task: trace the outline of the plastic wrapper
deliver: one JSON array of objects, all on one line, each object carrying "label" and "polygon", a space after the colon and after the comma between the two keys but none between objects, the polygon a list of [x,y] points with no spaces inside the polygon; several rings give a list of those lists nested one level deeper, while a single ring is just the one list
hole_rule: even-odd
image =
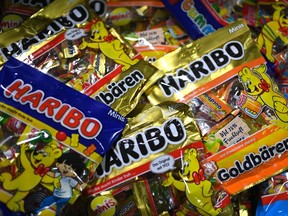
[{"label": "plastic wrapper", "polygon": [[179,194],[172,188],[161,186],[160,177],[156,177],[150,176],[149,179],[145,179],[137,180],[125,186],[119,188],[106,191],[100,194],[87,197],[83,196],[72,206],[68,209],[67,214],[72,215],[87,215],[91,216],[102,215],[121,215],[125,216],[132,215],[168,215],[173,215],[173,209],[175,209],[179,200],[185,196]]},{"label": "plastic wrapper", "polygon": [[[198,174],[198,171],[204,175],[203,171],[199,166],[200,161],[203,156],[203,147],[199,133],[189,110],[189,106],[181,103],[165,102],[154,106],[142,112],[138,115],[128,120],[127,126],[123,133],[123,138],[119,140],[111,151],[106,154],[105,158],[94,174],[95,180],[91,187],[87,188],[85,195],[90,196],[99,196],[111,190],[116,190],[127,185],[133,185],[134,193],[138,194],[137,202],[137,207],[141,213],[140,215],[161,215],[165,213],[168,215],[175,215],[182,212],[193,212],[198,215],[207,203],[206,211],[218,201],[217,213],[225,215],[225,212],[233,213],[233,208],[230,204],[230,196],[225,192],[217,192],[213,190],[212,183],[203,176],[196,176],[193,171]],[[188,166],[182,173],[181,168]],[[189,160],[193,158],[193,163],[189,164]],[[124,203],[119,201],[118,207],[122,205]],[[150,190],[143,186],[149,186]],[[201,193],[205,193],[205,199]],[[147,203],[142,201],[148,199]],[[185,184],[189,185],[185,189]]]},{"label": "plastic wrapper", "polygon": [[169,13],[164,6],[162,2],[158,0],[142,1],[143,0],[138,1],[128,0],[129,1],[109,0],[107,3],[107,11],[105,16],[105,20],[107,24],[113,26],[116,30],[122,34],[126,34],[132,32],[136,32],[146,30],[158,25],[164,21],[169,17]]},{"label": "plastic wrapper", "polygon": [[89,189],[89,193],[97,194],[97,193],[134,178],[141,174],[143,174],[150,171],[149,165],[151,161],[158,157],[167,155],[170,158],[167,154],[177,150],[179,155],[179,149],[189,144],[193,145],[193,143],[201,143],[199,133],[189,113],[188,106],[183,104],[167,103],[161,105],[151,107],[132,118],[129,118],[129,122],[124,131],[121,139],[117,141],[112,149],[105,155],[105,159],[97,169],[94,176],[95,178],[95,185]]},{"label": "plastic wrapper", "polygon": [[213,8],[219,15],[221,17],[227,22],[230,23],[235,21],[239,18],[242,18],[244,13],[244,11],[238,9],[242,9],[241,7],[243,3],[243,1],[233,0],[208,0],[210,4],[211,4]]},{"label": "plastic wrapper", "polygon": [[[120,135],[126,124],[126,119],[111,108],[80,93],[51,77],[40,72],[28,65],[11,57],[0,72],[1,92],[0,114],[1,128],[0,169],[1,195],[1,202],[5,204],[4,211],[10,212],[41,213],[44,208],[59,215],[64,203],[73,202],[86,186],[94,171],[101,161],[103,157]],[[65,182],[71,183],[67,185],[67,191],[63,190],[66,186]],[[56,201],[56,207],[52,205]],[[84,102],[87,106],[82,106]]]},{"label": "plastic wrapper", "polygon": [[[8,59],[12,56],[20,60],[22,60],[32,53],[39,49],[38,45],[43,46],[43,40],[47,43],[53,38],[64,30],[79,27],[87,24],[87,21],[95,18],[98,11],[95,11],[95,7],[92,7],[94,0],[89,2],[84,0],[68,1],[55,0],[43,9],[33,14],[30,18],[25,20],[19,28],[14,28],[8,31],[4,32],[0,35],[0,67]],[[26,56],[22,56],[25,52]]]},{"label": "plastic wrapper", "polygon": [[152,62],[169,52],[175,50],[180,45],[190,41],[190,40],[186,32],[179,26],[170,13],[160,0],[155,1],[108,1],[107,5],[108,7],[107,13],[105,21],[116,29],[147,61]]},{"label": "plastic wrapper", "polygon": [[243,21],[240,20],[211,34],[174,51],[161,58],[152,64],[167,73],[153,87],[146,92],[149,101],[153,104],[169,100],[182,102],[190,105],[193,113],[196,117],[196,122],[202,134],[206,152],[206,158],[200,162],[207,175],[217,182],[215,188],[222,188],[230,194],[235,194],[262,181],[285,168],[287,150],[286,150],[288,114],[287,100],[280,91],[275,81],[268,74],[266,62],[253,41],[249,29]]},{"label": "plastic wrapper", "polygon": [[53,39],[45,41],[38,45],[39,49],[35,50],[30,54],[25,57],[24,61],[29,64],[67,84],[69,86],[79,91],[83,92],[102,78],[118,68],[114,75],[128,69],[139,61],[140,56],[130,47],[126,45],[119,34],[114,29],[110,29],[102,20],[95,18],[82,27],[67,29]]},{"label": "plastic wrapper", "polygon": [[279,174],[272,177],[268,179],[264,182],[259,185],[260,194],[260,198],[256,214],[258,216],[262,215],[265,216],[278,214],[276,215],[283,215],[283,216],[288,214],[287,208],[288,196],[288,174],[287,172],[283,172]]},{"label": "plastic wrapper", "polygon": [[[186,159],[188,152],[192,153],[196,153],[197,160],[203,156],[203,150],[201,146],[196,145],[192,148],[182,149],[183,156],[179,160],[175,161],[173,173],[173,184],[172,181],[172,173],[168,172],[163,175],[156,175],[152,172],[145,174],[133,181],[109,190],[106,190],[98,194],[86,197],[84,195],[75,206],[71,206],[68,211],[69,215],[129,215],[145,215],[149,216],[168,215],[174,216],[179,215],[205,215],[205,211],[215,215],[235,215],[236,213],[228,195],[224,192],[217,191],[213,191],[213,187],[209,181],[202,179],[197,179],[195,170],[193,175],[195,182],[192,181],[192,175],[189,181],[188,177],[180,171],[180,167],[186,162],[192,162],[184,159]],[[200,167],[193,163],[194,170]],[[186,184],[186,188],[179,185]],[[191,164],[190,169],[193,169]],[[207,189],[208,195],[205,192]],[[181,180],[180,175],[183,179]]]},{"label": "plastic wrapper", "polygon": [[[94,98],[110,106],[123,115],[126,115],[133,110],[145,89],[152,85],[162,74],[157,69],[146,62],[142,58],[114,29],[104,23],[101,19],[97,17],[93,6],[85,1],[78,1],[71,4],[66,4],[66,8],[57,9],[58,13],[66,11],[65,16],[55,15],[55,10],[59,3],[58,1],[53,2],[40,13],[28,20],[22,28],[29,26],[34,29],[35,35],[30,35],[29,39],[25,37],[20,40],[21,47],[18,42],[14,42],[6,47],[1,49],[3,55],[7,58],[14,56],[28,64],[33,66],[41,71],[50,75],[65,83],[69,86]],[[39,23],[44,14],[48,16],[50,22]],[[37,33],[37,29],[46,24],[45,28]],[[8,31],[6,35],[1,35],[3,40],[7,37]],[[28,33],[23,32],[22,37]]]},{"label": "plastic wrapper", "polygon": [[8,0],[4,0],[0,2],[1,10],[1,15],[0,30],[5,31],[13,28],[18,27],[28,18],[42,8],[46,6],[50,3],[52,2],[52,0],[38,1],[28,1]]},{"label": "plastic wrapper", "polygon": [[242,17],[243,18],[247,21],[247,25],[252,26],[259,26],[258,18],[257,14],[258,12],[257,1],[253,0],[245,0],[241,3],[243,4],[240,6],[242,14],[240,14]]},{"label": "plastic wrapper", "polygon": [[230,195],[222,190],[218,190],[214,188],[214,182],[209,179],[205,174],[203,170],[200,165],[200,162],[203,158],[203,153],[196,148],[188,148],[183,152],[180,160],[180,164],[175,163],[175,169],[171,172],[166,173],[166,178],[162,183],[165,187],[170,186],[175,187],[175,189],[184,192],[186,196],[186,200],[180,206],[180,208],[175,211],[175,214],[190,215],[235,215],[234,208],[232,204]]},{"label": "plastic wrapper", "polygon": [[270,63],[273,69],[278,77],[283,73],[284,73],[287,67],[287,60],[288,30],[287,20],[288,10],[288,2],[284,0],[275,2],[276,1],[261,1],[257,1],[259,20],[258,18],[259,26],[253,29],[257,35],[256,38],[257,45],[266,58]]},{"label": "plastic wrapper", "polygon": [[208,0],[201,0],[197,1],[189,0],[161,0],[167,8],[175,18],[178,22],[194,41],[217,30],[228,24],[228,22],[223,19],[213,8]]}]

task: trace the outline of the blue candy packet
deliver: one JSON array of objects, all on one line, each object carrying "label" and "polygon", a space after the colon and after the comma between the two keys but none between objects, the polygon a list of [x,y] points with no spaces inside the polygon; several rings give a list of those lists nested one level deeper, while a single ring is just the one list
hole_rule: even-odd
[{"label": "blue candy packet", "polygon": [[284,216],[288,215],[288,211],[287,207],[288,201],[288,172],[286,171],[285,171],[281,173],[270,178],[263,182],[259,185],[261,198],[258,203],[256,211],[256,216],[271,216],[275,215]]},{"label": "blue candy packet", "polygon": [[51,76],[40,72],[36,69],[14,58],[10,58],[5,64],[0,74],[0,81],[1,85],[0,92],[0,111],[6,114],[14,117],[25,124],[37,129],[49,131],[54,139],[71,148],[95,162],[100,162],[105,154],[120,135],[127,122],[127,119],[105,104],[95,100],[75,90],[60,82]]},{"label": "blue candy packet", "polygon": [[179,23],[194,41],[215,31],[216,30],[225,26],[228,25],[228,22],[221,18],[213,8],[210,3],[206,0],[199,0],[195,1],[191,0],[161,0],[166,7],[172,14]]}]

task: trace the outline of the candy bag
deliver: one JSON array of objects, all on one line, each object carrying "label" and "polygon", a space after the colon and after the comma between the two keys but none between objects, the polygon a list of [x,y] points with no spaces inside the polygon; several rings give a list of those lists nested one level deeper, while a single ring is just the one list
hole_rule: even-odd
[{"label": "candy bag", "polygon": [[[249,28],[240,20],[166,55],[152,64],[167,73],[150,89],[146,92],[149,101],[153,104],[168,100],[183,102],[190,105],[192,111],[196,116],[196,121],[202,135],[207,155],[205,159],[201,161],[201,165],[207,175],[211,177],[211,181],[216,181],[215,187],[224,189],[230,194],[235,194],[264,180],[285,167],[287,150],[286,151],[288,115],[287,99],[281,94],[275,81],[269,76],[265,60],[257,48],[250,34]],[[267,151],[274,152],[267,155]]]},{"label": "candy bag", "polygon": [[220,28],[227,25],[228,23],[218,15],[211,5],[208,0],[201,0],[197,1],[189,0],[161,0],[164,4],[176,19],[178,22],[194,41],[206,35],[211,33]]},{"label": "candy bag", "polygon": [[287,44],[288,46],[287,31],[288,26],[287,24],[288,4],[285,0],[276,2],[274,1],[258,1],[258,11],[260,27],[256,28],[256,39],[257,45],[263,54],[267,59],[273,66],[271,66],[276,73],[278,77],[284,72],[287,66],[287,60],[285,60],[287,53]]},{"label": "candy bag", "polygon": [[242,18],[243,16],[241,12],[243,11],[239,10],[244,2],[240,2],[236,0],[208,0],[210,4],[211,4],[213,8],[219,15],[221,17],[227,22],[230,23],[236,21],[237,18]]},{"label": "candy bag", "polygon": [[[4,96],[1,100],[3,105],[1,110],[10,115],[12,115],[32,126],[37,128],[39,123],[40,127],[48,129],[52,134],[52,136],[69,146],[75,147],[76,150],[96,161],[100,160],[120,134],[126,123],[126,119],[109,107],[82,94],[57,81],[53,78],[42,73],[38,74],[37,70],[13,58],[5,67],[2,71],[1,76],[1,82],[2,86],[7,86],[2,90]],[[44,85],[40,82],[49,82],[50,86]],[[47,121],[47,123],[40,123],[41,121]],[[26,84],[28,79],[30,84]],[[37,90],[32,91],[33,87]],[[82,107],[83,103],[87,105]]]},{"label": "candy bag", "polygon": [[[57,197],[65,198],[64,203],[73,202],[86,186],[91,174],[101,161],[104,155],[120,135],[126,124],[126,119],[109,107],[80,93],[51,77],[40,72],[28,65],[11,57],[5,64],[0,74],[1,90],[0,116],[1,132],[0,164],[1,188],[1,202],[6,204],[5,212],[23,212],[27,214],[41,212],[48,207],[59,215],[63,206],[57,204],[57,208],[51,206]],[[70,177],[72,187],[65,194],[61,187],[65,177]],[[65,167],[71,168],[66,172]],[[66,195],[60,196],[61,191]]]},{"label": "candy bag", "polygon": [[[189,115],[188,106],[183,104],[168,103],[164,103],[161,105],[151,107],[130,119],[123,134],[123,136],[105,156],[105,160],[101,163],[101,167],[98,167],[95,173],[95,185],[88,189],[88,193],[95,194],[129,180],[134,178],[151,170],[149,166],[152,160],[161,156],[166,157],[172,160],[168,154],[175,151],[178,156],[179,152],[179,148],[191,144],[200,142],[200,138],[198,130],[194,124],[192,119]],[[140,143],[144,143],[146,145],[137,145]],[[133,169],[130,168],[133,163]],[[125,145],[128,141],[129,145]]]},{"label": "candy bag", "polygon": [[254,26],[259,26],[258,18],[257,11],[258,13],[257,1],[255,0],[245,0],[243,1],[242,10],[242,18],[244,18],[249,26],[256,27]]},{"label": "candy bag", "polygon": [[28,1],[8,0],[4,0],[0,2],[1,6],[1,17],[0,28],[3,32],[12,28],[19,27],[23,21],[30,17],[33,14],[37,12],[37,11],[51,3],[52,1],[48,0],[42,1]]},{"label": "candy bag", "polygon": [[[192,183],[192,179],[187,179],[189,176],[189,168],[198,171],[200,161],[203,156],[203,146],[201,141],[199,132],[195,130],[194,121],[187,105],[180,103],[164,102],[140,113],[136,116],[128,120],[128,124],[123,134],[123,138],[119,140],[111,151],[107,153],[105,158],[102,163],[97,169],[95,173],[95,180],[91,187],[87,188],[85,195],[91,196],[102,195],[111,190],[116,190],[120,187],[124,187],[136,181],[141,201],[148,199],[149,206],[137,207],[141,210],[149,212],[143,215],[159,215],[164,214],[165,209],[172,215],[182,212],[181,208],[187,203],[194,206],[193,208],[186,206],[184,212],[188,209],[199,214],[205,202],[203,200],[200,192],[203,185]],[[223,212],[229,211],[230,207],[230,197],[225,193],[214,194],[211,183],[202,176],[200,181],[204,182],[207,191],[210,191],[207,200],[212,207],[218,198],[218,213],[222,212],[221,208],[223,208]],[[188,162],[188,154],[195,159],[193,164],[191,163],[183,173],[179,170]],[[166,197],[158,200],[156,193],[165,193]],[[150,190],[144,187],[139,185],[146,182],[148,183]],[[184,188],[185,180],[188,185],[191,180],[191,188]],[[190,193],[193,186],[200,194],[196,193]],[[193,201],[199,199],[200,205]],[[170,191],[174,191],[172,194],[168,195]],[[195,210],[196,206],[200,210]],[[177,174],[178,171],[183,175]],[[173,194],[179,194],[174,197]],[[213,196],[213,205],[211,200]],[[103,201],[99,206],[103,205]]]},{"label": "candy bag", "polygon": [[162,2],[158,0],[141,1],[132,1],[130,0],[126,1],[112,0],[107,1],[107,9],[105,17],[106,24],[113,26],[118,32],[122,34],[126,34],[132,32],[136,32],[145,30],[160,23],[166,19],[169,15]]},{"label": "candy bag", "polygon": [[83,199],[85,203],[85,208],[89,216],[96,215],[119,215],[119,214],[128,216],[129,215],[163,215],[167,214],[171,215],[179,199],[177,192],[172,188],[164,187],[160,184],[159,177],[151,177],[150,175],[149,179],[140,179],[132,182],[122,187],[106,191],[97,195],[87,197]]},{"label": "candy bag", "polygon": [[278,214],[276,215],[287,215],[288,211],[287,212],[288,190],[288,186],[287,179],[288,181],[288,176],[287,172],[283,172],[279,174],[272,177],[259,185],[260,191],[260,202],[257,210],[258,210],[256,215],[265,215],[265,216]]},{"label": "candy bag", "polygon": [[65,83],[69,86],[79,91],[83,92],[102,78],[118,68],[118,72],[126,70],[138,62],[141,57],[129,45],[125,43],[120,35],[113,29],[108,26],[99,18],[92,19],[84,25],[64,30],[53,38],[49,40],[45,40],[38,45],[40,49],[34,50],[29,54],[23,54],[25,62],[52,76]]},{"label": "candy bag", "polygon": [[[87,20],[96,17],[97,10],[96,12],[93,2],[97,2],[97,0],[90,1],[90,5],[86,0],[66,1],[55,0],[46,7],[44,9],[40,10],[34,14],[29,19],[25,20],[23,24],[17,28],[14,28],[8,31],[4,32],[0,35],[0,66],[12,56],[21,60],[22,60],[26,57],[21,55],[24,53],[30,54],[36,50],[38,50],[37,44],[43,41],[47,42],[57,34],[65,29],[67,29],[81,26],[86,24]],[[103,8],[99,8],[100,13]]]},{"label": "candy bag", "polygon": [[151,44],[166,45],[178,45],[182,43],[188,39],[186,33],[181,29],[173,18],[168,10],[164,6],[162,2],[157,0],[147,1],[118,1],[112,0],[107,3],[108,6],[107,17],[105,20],[107,24],[113,26],[118,32],[122,34],[127,41],[131,43],[134,47],[143,46]]}]

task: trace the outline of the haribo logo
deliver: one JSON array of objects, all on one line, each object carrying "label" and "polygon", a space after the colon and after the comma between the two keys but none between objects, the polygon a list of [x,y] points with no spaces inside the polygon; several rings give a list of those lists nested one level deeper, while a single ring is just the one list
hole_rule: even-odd
[{"label": "haribo logo", "polygon": [[148,128],[143,131],[136,134],[131,137],[126,137],[120,140],[116,143],[115,148],[107,152],[103,159],[101,163],[97,168],[95,173],[96,177],[101,178],[111,173],[113,168],[119,170],[130,165],[132,163],[148,157],[151,155],[156,154],[163,151],[169,145],[179,145],[185,140],[187,136],[184,123],[178,118],[174,117],[166,121],[160,126],[155,126]]},{"label": "haribo logo", "polygon": [[178,68],[175,76],[169,75],[162,78],[158,81],[158,84],[161,89],[163,93],[166,97],[170,97],[174,94],[178,94],[180,90],[184,89],[188,83],[194,83],[208,76],[219,69],[226,67],[232,60],[241,60],[244,55],[244,46],[238,41],[230,41],[224,45],[223,48],[219,48],[215,49],[208,53],[202,56],[201,58],[191,62],[189,64],[186,68]]},{"label": "haribo logo", "polygon": [[23,38],[20,40],[0,49],[0,54],[4,57],[2,58],[8,59],[13,56],[15,57],[19,56],[24,52],[30,49],[31,47],[32,46],[41,42],[52,36],[65,29],[73,28],[78,24],[84,23],[89,17],[89,13],[86,8],[82,5],[78,5],[70,10],[67,14],[66,16],[63,16],[56,19],[51,22],[46,28],[41,31],[36,35],[30,38]]},{"label": "haribo logo", "polygon": [[90,117],[86,117],[78,108],[72,107],[68,104],[62,103],[59,99],[52,97],[45,97],[45,93],[40,90],[33,91],[33,87],[29,84],[25,84],[21,79],[17,79],[5,88],[4,97],[11,98],[15,101],[23,105],[29,104],[31,109],[35,110],[39,113],[44,114],[47,118],[51,118],[55,122],[59,122],[61,125],[70,130],[78,130],[78,133],[83,137],[87,139],[92,139],[96,137],[100,133],[102,126],[99,120]]}]

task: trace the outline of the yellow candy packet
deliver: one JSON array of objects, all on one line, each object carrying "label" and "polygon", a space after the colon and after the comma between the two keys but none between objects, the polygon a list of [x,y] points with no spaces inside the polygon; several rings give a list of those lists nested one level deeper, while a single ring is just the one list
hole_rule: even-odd
[{"label": "yellow candy packet", "polygon": [[[48,74],[65,83],[69,86],[79,91],[112,107],[122,115],[126,115],[134,109],[140,99],[140,96],[163,74],[146,61],[145,63],[141,56],[115,30],[109,26],[96,15],[97,11],[92,3],[98,1],[92,1],[80,0],[71,2],[67,1],[64,8],[59,6],[64,2],[56,0],[47,7],[35,14],[20,27],[16,29],[0,35],[0,42],[3,41],[3,45],[0,49],[1,56],[0,65],[6,61],[9,57],[13,56],[38,69],[44,73]],[[5,41],[5,37],[12,37],[11,40]],[[22,34],[15,34],[18,30]],[[54,11],[58,11],[57,15]]]},{"label": "yellow candy packet", "polygon": [[42,8],[46,6],[52,2],[51,0],[39,1],[26,1],[8,0],[4,0],[0,2],[1,9],[0,20],[0,32],[9,30],[10,29],[20,26],[22,22],[28,18],[33,14]]},{"label": "yellow candy packet", "polygon": [[[95,213],[100,212],[104,207],[108,212],[121,210],[123,202],[115,202],[114,206],[105,206],[107,200],[104,195],[115,191],[119,191],[123,188],[132,184],[137,201],[134,205],[142,212],[146,212],[147,215],[158,215],[165,214],[164,209],[177,214],[188,212],[195,214],[206,212],[213,214],[218,213],[224,215],[228,212],[232,214],[230,196],[224,191],[215,191],[212,183],[204,175],[204,171],[200,167],[200,162],[204,154],[200,134],[196,126],[188,105],[182,103],[168,102],[164,102],[160,104],[152,107],[127,120],[129,121],[123,132],[123,136],[106,155],[100,166],[98,166],[94,175],[95,180],[85,192],[89,199],[96,200],[92,204],[90,211]],[[158,196],[150,197],[155,194],[166,191],[166,196],[158,199],[162,200],[162,204],[156,202]],[[147,203],[151,203],[151,207],[141,205],[145,199]],[[167,197],[169,197],[170,203],[165,203]],[[147,188],[154,190],[149,192]],[[168,191],[174,191],[170,195]],[[144,186],[140,186],[143,182]]]},{"label": "yellow candy packet", "polygon": [[[250,34],[249,28],[243,20],[239,20],[230,25],[174,51],[154,62],[153,65],[165,72],[165,76],[158,80],[157,84],[150,88],[146,93],[148,100],[154,105],[167,100],[182,102],[190,105],[198,126],[202,134],[207,155],[201,163],[205,173],[217,182],[216,186],[225,190],[230,194],[235,194],[264,180],[272,175],[281,171],[286,168],[287,160],[287,140],[288,110],[287,101],[280,91],[275,81],[270,77],[265,60],[258,49]],[[198,100],[202,101],[205,97],[205,108],[199,109],[202,105]],[[206,114],[214,114],[218,114],[208,118]]]},{"label": "yellow candy packet", "polygon": [[93,6],[94,0],[89,2],[85,0],[77,0],[73,1],[67,0],[55,0],[47,6],[36,12],[31,17],[27,19],[18,27],[2,33],[0,36],[0,66],[2,66],[4,62],[12,56],[20,60],[26,59],[27,55],[33,52],[38,51],[40,46],[43,46],[43,41],[47,42],[64,30],[85,25],[90,18],[96,17],[97,12]]},{"label": "yellow candy packet", "polygon": [[[139,176],[152,170],[152,165],[150,165],[154,159],[162,157],[166,157],[171,159],[177,155],[180,157],[180,149],[187,146],[192,145],[202,146],[200,135],[187,105],[170,102],[151,107],[134,117],[129,119],[125,129],[124,128],[122,139],[118,140],[113,147],[105,156],[105,158],[101,164],[97,169],[95,173],[95,181],[93,186],[88,190],[88,194],[96,194],[100,192],[116,186],[120,183],[124,183]],[[167,170],[171,167],[162,167],[158,166],[158,172]],[[171,156],[172,152],[174,152],[174,156]],[[155,166],[153,171],[157,170]]]}]

